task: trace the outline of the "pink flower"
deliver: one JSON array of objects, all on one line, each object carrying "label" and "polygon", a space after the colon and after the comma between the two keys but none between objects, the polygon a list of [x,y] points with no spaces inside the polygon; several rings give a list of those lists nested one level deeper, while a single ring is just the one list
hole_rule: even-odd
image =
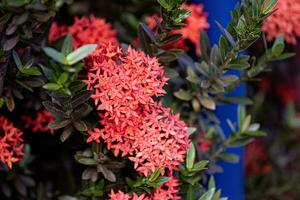
[{"label": "pink flower", "polygon": [[171,178],[168,182],[164,184],[158,189],[156,189],[152,195],[152,200],[180,200],[181,198],[179,194],[179,180],[175,178]]},{"label": "pink flower", "polygon": [[80,18],[76,17],[75,16],[73,25],[68,27],[64,26],[59,27],[55,22],[51,27],[49,35],[49,43],[52,43],[58,39],[68,34],[68,33],[72,35],[73,41],[73,45],[75,49],[86,44],[96,44],[109,43],[109,42],[113,43],[118,44],[116,36],[117,34],[116,30],[113,30],[110,23],[107,23],[104,19],[98,18],[92,15],[88,17],[84,17]]},{"label": "pink flower", "polygon": [[160,188],[156,189],[149,195],[148,196],[144,194],[140,195],[140,196],[135,193],[132,194],[132,195],[119,191],[116,193],[112,190],[110,194],[109,195],[110,199],[108,200],[179,200],[181,199],[179,193],[179,183],[178,179],[172,177],[168,182],[162,185],[161,186]]},{"label": "pink flower", "polygon": [[[164,48],[168,49],[173,48],[177,48],[182,49],[186,51],[189,49],[187,43],[186,45],[186,41],[190,42],[195,46],[196,52],[199,56],[201,52],[199,40],[200,38],[200,30],[207,30],[210,26],[208,22],[207,23],[207,18],[208,14],[204,11],[204,6],[201,4],[183,4],[182,8],[191,11],[191,12],[190,16],[186,18],[184,22],[187,24],[184,27],[179,30],[175,30],[170,33],[173,34],[182,34],[182,39],[181,39],[170,45]],[[154,16],[161,20],[161,18],[156,15],[153,16],[146,19],[146,23],[148,24],[151,29],[155,29],[157,25],[156,24],[154,20]]]},{"label": "pink flower", "polygon": [[150,200],[150,198],[145,196],[145,194],[140,195],[140,196],[135,193],[132,194],[132,195],[124,193],[125,192],[120,191],[116,192],[115,194],[113,190],[112,190],[110,194],[109,195],[109,200]]},{"label": "pink flower", "polygon": [[263,31],[266,32],[267,38],[270,41],[280,36],[280,35],[284,35],[286,42],[292,44],[296,44],[297,40],[297,39],[300,35],[300,0],[279,0],[276,6],[276,11],[269,17],[264,21],[262,28]]},{"label": "pink flower", "polygon": [[54,121],[54,117],[45,109],[44,109],[35,113],[34,117],[27,115],[25,115],[21,116],[21,118],[25,123],[25,128],[27,129],[31,129],[33,133],[34,132],[47,132],[52,134],[56,131],[53,129],[49,128],[48,124]]},{"label": "pink flower", "polygon": [[143,53],[135,50],[129,47],[127,51],[108,45],[106,48],[102,47],[93,53],[87,60],[88,77],[86,81],[88,89],[94,90],[94,94],[90,97],[93,99],[101,117],[101,129],[97,128],[91,131],[88,131],[89,135],[87,142],[95,141],[99,143],[102,138],[106,143],[108,148],[113,150],[116,155],[126,156],[129,155],[129,159],[134,162],[135,169],[146,176],[149,173],[153,172],[158,168],[166,168],[171,172],[178,169],[178,165],[183,162],[189,143],[187,131],[184,122],[180,120],[178,115],[170,115],[170,109],[163,108],[161,104],[154,101],[151,97],[159,97],[166,93],[163,88],[167,80],[163,73],[163,69],[156,58],[151,58]]},{"label": "pink flower", "polygon": [[13,126],[13,124],[7,120],[4,116],[0,116],[0,160],[2,163],[6,163],[11,170],[12,166],[12,163],[19,161],[24,154],[23,152],[24,144],[22,144],[23,140],[22,138],[23,132]]}]

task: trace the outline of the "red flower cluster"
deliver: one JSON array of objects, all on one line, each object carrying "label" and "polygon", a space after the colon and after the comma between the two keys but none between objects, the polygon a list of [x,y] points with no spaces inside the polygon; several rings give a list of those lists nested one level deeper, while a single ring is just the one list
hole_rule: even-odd
[{"label": "red flower cluster", "polygon": [[69,26],[70,27],[64,26],[60,26],[56,23],[53,23],[50,29],[49,37],[48,39],[49,43],[52,43],[61,37],[70,34],[72,35],[74,48],[77,48],[86,44],[98,44],[111,42],[117,44],[118,42],[116,36],[117,32],[111,28],[111,24],[107,23],[104,19],[98,18],[93,15],[89,17],[83,17],[81,18],[75,17],[73,25]]},{"label": "red flower cluster", "polygon": [[[188,50],[188,45],[187,47],[186,41],[188,41],[194,44],[196,51],[198,55],[201,53],[200,48],[199,37],[200,39],[200,30],[207,30],[210,26],[208,22],[207,23],[207,19],[208,13],[204,12],[204,8],[202,4],[193,4],[189,5],[187,4],[183,4],[182,8],[191,11],[191,12],[190,16],[185,19],[186,24],[182,29],[178,30],[172,31],[172,34],[182,34],[183,38],[179,40],[174,43],[166,48],[178,48],[182,49],[186,51]],[[159,16],[155,15],[151,17],[147,17],[146,22],[153,31],[157,26],[155,21],[153,17],[157,17]]]},{"label": "red flower cluster", "polygon": [[245,151],[245,167],[247,175],[251,176],[264,175],[268,174],[272,171],[272,167],[270,163],[266,154],[266,149],[264,143],[261,141],[257,140],[247,145]]},{"label": "red flower cluster", "polygon": [[179,195],[179,182],[177,179],[173,178],[171,178],[168,182],[164,184],[159,188],[153,191],[153,193],[148,196],[147,196],[144,194],[143,194],[139,196],[135,193],[132,194],[132,195],[119,191],[116,193],[113,192],[115,191],[111,191],[111,194],[109,195],[110,199],[108,200],[179,200],[181,199]]},{"label": "red flower cluster", "polygon": [[25,123],[25,128],[27,129],[31,129],[33,133],[34,132],[45,132],[53,134],[56,131],[53,129],[49,128],[48,124],[54,121],[54,117],[45,109],[44,109],[35,113],[34,117],[27,115],[25,115],[21,116],[21,118]]},{"label": "red flower cluster", "polygon": [[164,108],[161,104],[154,101],[152,97],[162,96],[165,92],[162,87],[166,84],[167,79],[163,74],[163,69],[156,58],[151,58],[143,53],[135,50],[129,47],[126,51],[112,45],[108,45],[97,50],[87,59],[88,78],[86,81],[88,88],[95,91],[91,97],[95,103],[102,119],[101,123],[104,128],[89,131],[90,136],[88,142],[95,141],[99,142],[101,138],[106,142],[109,149],[113,149],[116,156],[121,152],[123,156],[130,155],[129,159],[133,161],[136,169],[145,175],[154,171],[158,168],[167,168],[170,172],[177,169],[179,164],[183,162],[185,154],[188,148],[189,144],[187,131],[184,122],[180,120],[178,115],[170,115],[170,109]]},{"label": "red flower cluster", "polygon": [[300,35],[300,0],[279,0],[277,4],[275,9],[277,9],[273,14],[264,21],[262,29],[267,35],[267,39],[271,41],[281,35],[284,35],[286,41],[291,44],[295,44],[297,43],[297,39]]},{"label": "red flower cluster", "polygon": [[23,132],[18,129],[14,127],[12,123],[7,120],[4,116],[0,116],[0,161],[7,164],[9,168],[12,168],[12,163],[14,163],[20,160],[24,153],[23,152],[24,144],[22,144],[23,140],[22,138]]}]

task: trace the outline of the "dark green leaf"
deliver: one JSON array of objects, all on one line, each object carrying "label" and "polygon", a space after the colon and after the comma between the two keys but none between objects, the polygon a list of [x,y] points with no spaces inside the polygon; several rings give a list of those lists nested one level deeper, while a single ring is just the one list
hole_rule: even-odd
[{"label": "dark green leaf", "polygon": [[68,34],[65,38],[63,42],[62,48],[61,50],[62,54],[64,54],[66,56],[72,52],[73,47],[72,36]]}]

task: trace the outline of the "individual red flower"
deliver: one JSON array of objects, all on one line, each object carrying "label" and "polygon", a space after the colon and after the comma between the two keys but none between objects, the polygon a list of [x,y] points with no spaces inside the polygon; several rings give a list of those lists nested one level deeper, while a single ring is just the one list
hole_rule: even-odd
[{"label": "individual red flower", "polygon": [[117,34],[116,30],[113,30],[110,23],[107,23],[104,19],[95,17],[96,16],[92,15],[88,17],[80,17],[82,18],[75,17],[74,22],[71,26],[65,27],[67,26],[58,26],[55,22],[51,27],[49,35],[49,43],[53,43],[55,41],[59,38],[64,36],[68,34],[72,35],[73,41],[73,45],[75,49],[86,44],[93,44],[110,43],[108,42],[118,44],[117,37],[116,39]]},{"label": "individual red flower", "polygon": [[288,105],[290,103],[294,102],[296,98],[297,94],[297,87],[296,89],[295,84],[281,84],[277,86],[276,89],[277,94],[284,105]]},{"label": "individual red flower", "polygon": [[129,47],[126,51],[120,49],[107,44],[107,48],[101,47],[96,51],[86,60],[88,73],[88,77],[86,81],[88,89],[96,91],[91,96],[100,113],[102,129],[95,128],[93,131],[88,131],[89,135],[88,142],[94,141],[99,142],[102,138],[106,143],[108,148],[113,150],[116,156],[121,152],[121,156],[130,155],[129,159],[132,160],[137,171],[146,175],[154,171],[158,168],[167,168],[170,172],[178,169],[178,165],[182,162],[189,145],[188,136],[184,122],[180,120],[178,115],[170,115],[170,109],[163,108],[161,104],[156,102],[151,98],[162,96],[166,92],[162,89],[167,80],[163,73],[163,69],[156,58],[152,58],[144,54]]},{"label": "individual red flower", "polygon": [[280,36],[280,35],[284,35],[286,42],[290,43],[291,44],[295,44],[297,43],[297,39],[300,35],[300,0],[279,0],[275,8],[276,9],[277,9],[273,14],[264,21],[262,28],[263,31],[266,32],[267,38],[270,41]]},{"label": "individual red flower", "polygon": [[[182,39],[179,40],[169,46],[165,47],[168,48],[177,48],[182,49],[186,51],[189,49],[187,43],[186,45],[186,41],[190,42],[195,46],[196,52],[199,56],[200,52],[200,45],[199,41],[200,35],[200,30],[207,30],[210,26],[208,22],[207,23],[207,18],[208,14],[204,11],[204,6],[201,4],[183,4],[182,9],[185,9],[191,11],[191,14],[185,20],[186,25],[182,28],[179,30],[175,30],[170,33],[173,34],[182,34]],[[146,19],[146,23],[148,24],[151,29],[155,29],[157,25],[154,19],[154,16],[161,20],[161,18],[156,15],[153,16]]]},{"label": "individual red flower", "polygon": [[266,175],[270,173],[272,171],[272,167],[270,162],[266,153],[266,149],[264,143],[261,141],[257,140],[247,145],[245,149],[245,167],[247,175],[252,176],[262,175]]},{"label": "individual red flower", "polygon": [[45,109],[44,109],[35,113],[34,117],[33,117],[29,115],[25,115],[21,116],[21,118],[25,123],[25,128],[27,129],[31,129],[32,132],[47,132],[52,134],[56,131],[55,130],[48,127],[49,123],[54,121],[54,117]]},{"label": "individual red flower", "polygon": [[23,132],[13,126],[13,124],[7,120],[4,116],[0,116],[0,160],[3,164],[7,164],[10,169],[12,168],[12,164],[20,160],[23,155],[24,155],[23,150],[24,146],[22,137],[23,133]]}]

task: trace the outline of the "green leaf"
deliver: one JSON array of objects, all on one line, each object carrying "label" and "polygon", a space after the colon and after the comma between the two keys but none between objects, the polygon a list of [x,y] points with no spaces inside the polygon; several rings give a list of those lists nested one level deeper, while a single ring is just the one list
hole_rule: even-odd
[{"label": "green leaf", "polygon": [[239,131],[243,132],[246,131],[249,127],[251,123],[251,116],[249,115],[247,116],[245,116],[247,117],[243,120],[242,125],[240,128],[241,130]]},{"label": "green leaf", "polygon": [[43,50],[46,54],[47,55],[53,59],[54,60],[60,63],[65,65],[68,64],[67,60],[65,56],[65,55],[50,47],[44,47]]},{"label": "green leaf", "polygon": [[38,76],[42,75],[42,74],[39,68],[35,67],[25,68],[27,67],[20,67],[19,69],[21,73],[28,75]]},{"label": "green leaf", "polygon": [[194,142],[190,142],[190,147],[187,153],[186,160],[186,166],[188,170],[191,170],[193,167],[195,159],[196,153],[195,147],[193,143]]},{"label": "green leaf", "polygon": [[3,98],[0,98],[0,108],[4,105],[4,101],[5,102]]},{"label": "green leaf", "polygon": [[106,179],[110,181],[111,182],[116,182],[116,177],[114,173],[110,170],[108,169],[103,165],[97,165],[97,171],[102,173]]},{"label": "green leaf", "polygon": [[19,70],[23,65],[16,51],[12,51],[12,53],[14,60],[15,63]]},{"label": "green leaf", "polygon": [[89,44],[81,47],[72,52],[73,53],[68,54],[66,58],[67,62],[68,65],[72,65],[80,61],[86,57],[92,52],[96,49],[97,45],[95,44]]},{"label": "green leaf", "polygon": [[263,13],[266,14],[267,14],[272,11],[278,1],[279,0],[267,0],[269,1],[264,1]]},{"label": "green leaf", "polygon": [[84,165],[87,165],[92,166],[97,165],[97,163],[94,159],[90,158],[81,158],[77,160],[78,162]]},{"label": "green leaf", "polygon": [[284,38],[285,37],[281,36],[277,38],[276,39],[272,47],[271,54],[272,52],[272,56],[276,57],[282,54],[284,50],[285,47],[284,42]]},{"label": "green leaf", "polygon": [[190,171],[194,172],[198,172],[201,171],[205,169],[207,169],[207,167],[209,163],[209,161],[207,160],[202,160],[194,164],[193,169]]},{"label": "green leaf", "polygon": [[192,94],[188,91],[181,89],[180,90],[174,93],[174,97],[175,96],[179,99],[184,101],[188,101],[192,99]]},{"label": "green leaf", "polygon": [[73,131],[74,130],[72,126],[68,126],[70,127],[65,128],[60,137],[60,139],[63,143],[64,142],[72,135]]},{"label": "green leaf", "polygon": [[57,82],[59,85],[64,85],[67,81],[69,76],[68,73],[65,72],[61,74],[58,79]]},{"label": "green leaf", "polygon": [[239,158],[238,155],[229,153],[222,153],[224,154],[220,154],[219,157],[221,160],[232,163],[237,163],[239,162]]},{"label": "green leaf", "polygon": [[193,127],[188,127],[187,130],[187,132],[189,136],[196,132],[197,128]]},{"label": "green leaf", "polygon": [[176,1],[174,0],[157,0],[160,5],[165,9],[168,11],[171,11],[176,5]]},{"label": "green leaf", "polygon": [[201,104],[202,105],[206,108],[210,110],[214,110],[216,109],[216,105],[212,98],[203,96],[202,96],[198,97],[198,98]]},{"label": "green leaf", "polygon": [[58,90],[62,88],[62,86],[58,84],[54,83],[48,83],[44,85],[43,84],[43,88],[47,90],[57,91]]},{"label": "green leaf", "polygon": [[88,130],[88,128],[85,122],[81,120],[78,120],[74,122],[73,123],[75,127],[78,131],[83,132]]},{"label": "green leaf", "polygon": [[249,62],[248,64],[249,56],[245,55],[242,55],[233,60],[228,64],[228,68],[231,69],[245,69],[250,67],[250,66]]},{"label": "green leaf", "polygon": [[241,134],[243,135],[251,137],[263,137],[267,135],[267,133],[262,131],[245,131]]},{"label": "green leaf", "polygon": [[165,176],[162,176],[158,177],[158,179],[156,181],[159,186],[160,186],[165,183],[169,181],[170,179],[170,177]]},{"label": "green leaf", "polygon": [[210,189],[199,198],[199,200],[212,200],[215,190],[215,188],[212,188]]},{"label": "green leaf", "polygon": [[216,187],[215,180],[213,176],[211,176],[209,180],[208,188],[211,189],[211,188],[215,188]]},{"label": "green leaf", "polygon": [[64,54],[66,56],[71,53],[73,48],[72,37],[69,33],[65,38],[63,42],[62,48],[61,50],[62,54]]}]

